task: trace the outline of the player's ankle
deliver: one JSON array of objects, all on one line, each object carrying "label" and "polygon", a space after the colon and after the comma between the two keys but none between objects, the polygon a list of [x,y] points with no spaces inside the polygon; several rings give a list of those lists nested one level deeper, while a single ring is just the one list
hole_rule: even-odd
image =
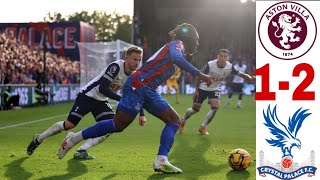
[{"label": "player's ankle", "polygon": [[168,157],[163,155],[158,155],[156,161],[161,162],[168,162]]}]

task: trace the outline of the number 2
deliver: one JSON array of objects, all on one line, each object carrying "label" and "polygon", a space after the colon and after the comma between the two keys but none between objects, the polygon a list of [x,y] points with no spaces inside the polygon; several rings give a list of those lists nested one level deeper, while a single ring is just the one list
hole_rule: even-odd
[{"label": "number 2", "polygon": [[301,71],[305,71],[306,72],[306,76],[304,80],[299,84],[293,93],[292,100],[315,100],[315,92],[313,91],[305,91],[305,90],[312,82],[314,78],[314,71],[313,67],[310,64],[302,63],[300,64],[298,64],[293,70],[293,74],[292,72],[293,77],[297,77],[299,76]]},{"label": "number 2", "polygon": [[[305,63],[300,63],[294,67],[292,74],[293,77],[299,77],[301,72],[304,71],[306,72],[306,76],[304,80],[297,86],[292,95],[292,100],[315,100],[315,92],[313,91],[305,91],[305,90],[312,82],[314,78],[314,71],[313,67],[309,64]],[[276,100],[276,92],[271,92],[270,89],[270,73],[269,64],[267,64],[258,69],[256,69],[256,75],[260,75],[262,80],[262,91],[260,92],[256,92],[256,100]]]}]

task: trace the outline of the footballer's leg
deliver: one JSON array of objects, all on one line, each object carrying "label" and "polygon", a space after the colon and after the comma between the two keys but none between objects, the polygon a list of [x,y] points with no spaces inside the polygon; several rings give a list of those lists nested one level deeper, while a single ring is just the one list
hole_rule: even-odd
[{"label": "footballer's leg", "polygon": [[45,131],[43,133],[35,135],[34,137],[27,148],[27,153],[28,155],[32,155],[36,148],[47,138],[51,136],[53,136],[65,130],[71,129],[75,127],[79,122],[85,114],[86,115],[89,111],[90,113],[90,103],[88,98],[84,96],[78,96],[71,110],[67,119],[68,120],[58,122],[54,124]]},{"label": "footballer's leg", "polygon": [[180,94],[179,90],[179,86],[176,80],[174,86],[176,93],[175,95],[176,99],[176,104],[179,104],[180,103],[179,94]]},{"label": "footballer's leg", "polygon": [[98,122],[94,125],[84,130],[77,133],[72,133],[67,135],[60,148],[58,152],[58,159],[62,159],[71,148],[80,142],[86,139],[100,137],[111,133],[118,132],[122,132],[125,128],[131,124],[138,113],[139,110],[136,109],[137,106],[141,106],[143,103],[143,99],[139,93],[133,91],[131,87],[127,88],[124,88],[123,96],[120,101],[118,105],[114,119],[103,120]]},{"label": "footballer's leg", "polygon": [[[89,149],[101,143],[107,139],[111,134],[111,133],[100,137],[92,138],[88,139],[85,143],[78,148],[74,154],[74,159],[83,159],[88,160],[95,159],[95,157],[87,152],[88,150]],[[95,102],[94,102],[92,111],[91,112],[97,122],[102,121],[100,120],[113,119],[114,117],[114,113],[109,103],[102,102],[98,101],[97,101]]]},{"label": "footballer's leg", "polygon": [[186,126],[186,121],[194,114],[200,111],[201,107],[201,104],[200,104],[196,102],[194,102],[192,107],[187,109],[184,116],[181,120],[181,123],[179,127],[179,133],[182,134],[184,130],[185,124]]},{"label": "footballer's leg", "polygon": [[232,98],[233,94],[232,90],[228,95],[227,103],[224,105],[226,106],[230,105]]},{"label": "footballer's leg", "polygon": [[114,119],[104,120],[98,122],[94,125],[84,130],[77,133],[68,133],[67,137],[64,140],[58,152],[58,158],[61,159],[65,156],[70,149],[80,142],[86,139],[100,137],[100,136],[104,136],[111,133],[118,132],[122,132],[127,126],[131,124],[135,117],[130,114],[126,112],[120,111],[119,112],[118,108]]},{"label": "footballer's leg", "polygon": [[241,93],[239,93],[237,104],[237,108],[241,108],[242,96],[244,95]]},{"label": "footballer's leg", "polygon": [[94,156],[89,154],[87,150],[101,143],[107,139],[111,134],[111,133],[106,135],[99,137],[95,138],[91,138],[87,140],[84,144],[79,147],[74,154],[73,158],[76,159],[88,160],[95,159],[95,157]]},{"label": "footballer's leg", "polygon": [[193,104],[192,108],[188,108],[186,111],[184,116],[182,120],[181,118],[181,123],[179,129],[179,133],[183,133],[184,128],[188,119],[194,114],[200,111],[203,102],[207,97],[207,92],[200,89],[199,90],[199,95],[193,100]]},{"label": "footballer's leg", "polygon": [[243,91],[243,85],[244,87],[243,83],[238,83],[239,88],[238,86],[238,92],[239,94],[237,104],[237,108],[240,108],[241,106],[241,104],[243,93],[242,89]]},{"label": "footballer's leg", "polygon": [[169,152],[174,142],[175,135],[180,123],[179,115],[165,100],[165,99],[155,92],[148,92],[148,98],[145,102],[144,107],[148,112],[162,120],[166,124],[162,131],[160,139],[160,144],[159,148],[158,155],[154,163],[153,167],[156,172],[173,173],[180,173],[183,171],[179,168],[174,166],[169,162],[168,157]]},{"label": "footballer's leg", "polygon": [[165,98],[168,98],[170,94],[171,86],[171,84],[168,79],[166,82],[167,91],[165,95]]},{"label": "footballer's leg", "polygon": [[229,104],[231,103],[233,94],[238,92],[238,90],[237,83],[232,83],[230,92],[228,96],[227,103],[226,102],[225,106],[231,105]]},{"label": "footballer's leg", "polygon": [[227,104],[226,102],[225,106],[231,105],[230,104],[232,100],[233,93],[236,92],[236,87],[235,83],[232,83],[230,93],[228,95]]},{"label": "footballer's leg", "polygon": [[209,103],[211,107],[210,111],[207,114],[205,118],[205,119],[201,125],[199,129],[199,132],[204,135],[209,135],[208,131],[207,131],[206,127],[213,119],[220,105],[220,91],[213,91],[209,96]]}]

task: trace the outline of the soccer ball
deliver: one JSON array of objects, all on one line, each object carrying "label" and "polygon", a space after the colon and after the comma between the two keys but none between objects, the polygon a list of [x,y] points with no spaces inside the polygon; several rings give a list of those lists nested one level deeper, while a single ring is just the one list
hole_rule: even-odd
[{"label": "soccer ball", "polygon": [[239,148],[238,149],[234,149],[230,154],[228,160],[230,167],[235,170],[243,170],[249,167],[251,159],[249,154],[246,150]]}]

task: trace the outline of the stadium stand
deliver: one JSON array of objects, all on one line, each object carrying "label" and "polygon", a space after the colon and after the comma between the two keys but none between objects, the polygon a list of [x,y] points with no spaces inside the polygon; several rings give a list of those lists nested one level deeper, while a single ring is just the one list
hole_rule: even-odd
[{"label": "stadium stand", "polygon": [[[8,37],[4,34],[0,34],[0,77],[0,84],[35,84],[41,79],[41,75],[43,70],[43,51],[36,49],[32,49],[26,45],[17,42],[15,38]],[[47,52],[46,55],[47,79],[47,83],[52,84],[79,84],[80,80],[80,66],[79,61],[72,61],[67,57],[60,57],[53,53]]]}]

